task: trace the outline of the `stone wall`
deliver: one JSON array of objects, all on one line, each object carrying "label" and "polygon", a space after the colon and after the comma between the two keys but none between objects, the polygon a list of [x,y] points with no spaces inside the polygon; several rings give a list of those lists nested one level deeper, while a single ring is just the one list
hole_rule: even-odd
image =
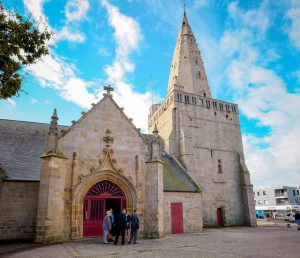
[{"label": "stone wall", "polygon": [[0,240],[25,239],[33,239],[35,235],[36,220],[37,212],[37,203],[39,186],[39,182],[21,181],[3,181],[0,185]]},{"label": "stone wall", "polygon": [[164,228],[165,234],[171,234],[171,203],[176,202],[181,202],[183,206],[183,227],[185,233],[190,232],[199,232],[203,230],[202,215],[201,193],[168,192],[164,192]]},{"label": "stone wall", "polygon": [[242,196],[242,182],[240,176],[240,163],[239,154],[243,156],[243,150],[239,122],[237,113],[222,111],[216,112],[211,108],[177,103],[178,113],[180,123],[177,127],[181,128],[180,143],[180,158],[187,167],[188,172],[200,187],[203,192],[203,223],[208,226],[217,226],[217,209],[221,207],[224,211],[224,222],[226,226],[235,225],[242,225],[244,221],[244,214]]}]

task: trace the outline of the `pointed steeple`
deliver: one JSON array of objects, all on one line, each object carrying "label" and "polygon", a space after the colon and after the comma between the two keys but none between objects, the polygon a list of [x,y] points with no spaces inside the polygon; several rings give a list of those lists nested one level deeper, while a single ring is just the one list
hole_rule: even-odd
[{"label": "pointed steeple", "polygon": [[188,21],[184,3],[183,13],[183,17],[177,40],[176,47],[174,53],[170,71],[168,87],[168,93],[174,90],[176,90],[209,97],[211,97],[211,95],[203,62],[199,48],[198,48],[196,40]]},{"label": "pointed steeple", "polygon": [[56,108],[55,108],[51,117],[51,120],[49,128],[47,143],[46,148],[46,153],[56,153],[57,149],[58,133],[57,121],[58,121],[57,113]]}]

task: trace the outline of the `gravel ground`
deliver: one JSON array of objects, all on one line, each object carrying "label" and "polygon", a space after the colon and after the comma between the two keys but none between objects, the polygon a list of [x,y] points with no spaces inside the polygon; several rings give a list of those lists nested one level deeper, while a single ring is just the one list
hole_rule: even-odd
[{"label": "gravel ground", "polygon": [[284,223],[272,225],[260,221],[258,228],[237,227],[213,229],[205,229],[203,233],[172,235],[159,240],[148,240],[140,239],[137,245],[133,245],[115,246],[110,244],[106,245],[102,244],[100,239],[88,239],[52,245],[42,245],[27,243],[22,243],[0,244],[0,257],[31,257],[54,257],[58,258],[77,257],[120,257],[125,258],[140,257],[144,258],[149,257],[161,257],[165,258],[170,257],[202,257],[206,258],[221,257],[247,257],[251,258],[264,257],[277,258],[275,257],[286,258],[293,257],[300,258],[300,231],[297,231],[296,225],[292,224],[290,229]]}]

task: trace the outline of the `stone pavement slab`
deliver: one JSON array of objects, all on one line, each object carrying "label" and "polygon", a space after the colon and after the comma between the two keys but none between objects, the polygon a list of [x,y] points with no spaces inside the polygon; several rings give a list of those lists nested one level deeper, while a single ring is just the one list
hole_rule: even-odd
[{"label": "stone pavement slab", "polygon": [[137,245],[119,245],[115,246],[111,244],[107,245],[102,244],[100,239],[88,239],[60,244],[51,245],[21,244],[4,244],[0,245],[0,257],[29,258],[42,257],[40,258],[52,257],[59,258],[80,257],[87,257],[91,258],[102,257],[114,258],[120,257],[125,258],[140,257],[144,258],[151,257],[165,258],[172,257],[188,257],[211,258],[220,257],[225,258],[240,257],[251,258],[255,257],[270,258],[300,258],[300,233],[293,224],[290,229],[283,225],[276,226],[260,226],[256,228],[238,227],[214,229],[205,229],[204,233],[176,235],[171,235],[159,240],[149,240],[141,239]]}]

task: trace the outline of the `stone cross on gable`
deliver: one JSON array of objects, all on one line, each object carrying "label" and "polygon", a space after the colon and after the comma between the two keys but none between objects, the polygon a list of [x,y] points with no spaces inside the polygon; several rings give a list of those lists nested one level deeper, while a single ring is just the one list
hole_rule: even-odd
[{"label": "stone cross on gable", "polygon": [[112,86],[108,85],[109,86],[104,86],[104,89],[107,93],[107,95],[111,95],[111,92],[115,91],[114,90],[114,88]]}]

